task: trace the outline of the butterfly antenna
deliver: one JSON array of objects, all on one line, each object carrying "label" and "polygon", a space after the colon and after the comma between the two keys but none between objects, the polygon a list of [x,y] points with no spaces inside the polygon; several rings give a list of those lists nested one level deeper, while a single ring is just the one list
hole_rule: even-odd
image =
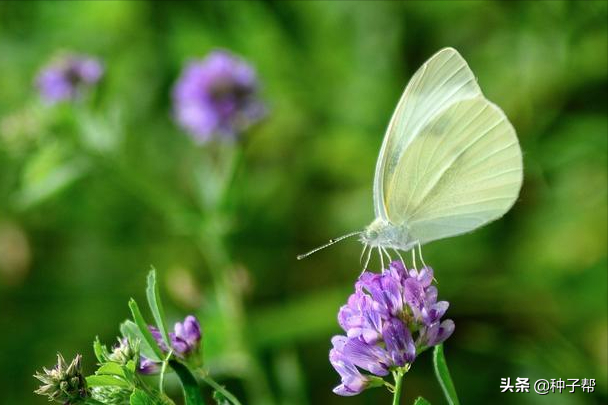
[{"label": "butterfly antenna", "polygon": [[354,232],[338,237],[339,238],[330,239],[329,242],[310,251],[304,254],[301,254],[297,256],[297,260],[301,260],[321,250],[341,241],[345,239],[363,233],[360,231],[356,231],[358,232]]}]

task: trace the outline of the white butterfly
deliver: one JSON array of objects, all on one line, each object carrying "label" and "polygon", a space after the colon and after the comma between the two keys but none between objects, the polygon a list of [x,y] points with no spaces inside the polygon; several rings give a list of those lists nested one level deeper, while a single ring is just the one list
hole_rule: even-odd
[{"label": "white butterfly", "polygon": [[351,236],[358,235],[365,248],[377,248],[381,258],[388,253],[387,249],[406,251],[431,241],[469,232],[503,216],[514,204],[521,188],[523,173],[521,149],[514,129],[501,109],[484,97],[471,70],[460,54],[454,48],[445,48],[433,55],[414,75],[408,84],[389,123],[377,162],[373,190],[376,219],[361,232],[355,232],[336,239],[298,258],[303,258],[325,247]]}]

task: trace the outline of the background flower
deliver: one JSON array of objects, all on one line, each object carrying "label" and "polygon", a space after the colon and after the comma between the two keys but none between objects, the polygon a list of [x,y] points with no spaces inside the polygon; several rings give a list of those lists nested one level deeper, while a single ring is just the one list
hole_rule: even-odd
[{"label": "background flower", "polygon": [[207,141],[214,135],[223,138],[233,138],[262,117],[264,113],[264,109],[258,97],[258,81],[254,69],[243,60],[225,51],[213,51],[205,59],[189,63],[184,69],[173,90],[173,98],[175,115],[179,124],[196,139],[201,142]]},{"label": "background flower", "polygon": [[104,71],[102,64],[98,59],[85,55],[69,54],[61,57],[42,69],[36,80],[36,84],[42,97],[47,101],[52,103],[60,101],[76,99],[81,96],[84,87],[91,86],[97,83],[103,75]]}]

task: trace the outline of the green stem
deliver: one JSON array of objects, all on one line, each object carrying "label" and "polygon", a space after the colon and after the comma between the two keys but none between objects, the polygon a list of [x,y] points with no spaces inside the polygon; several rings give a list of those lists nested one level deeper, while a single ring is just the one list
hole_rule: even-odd
[{"label": "green stem", "polygon": [[164,394],[164,378],[169,359],[170,359],[172,354],[173,354],[173,350],[171,349],[166,357],[163,361],[159,379],[159,390],[161,394]]},{"label": "green stem", "polygon": [[404,374],[400,371],[396,371],[392,373],[395,381],[393,400],[392,404],[394,405],[398,405],[400,401],[400,399],[402,388],[403,376]]},{"label": "green stem", "polygon": [[209,376],[202,373],[199,373],[200,378],[206,383],[212,387],[212,388],[220,393],[228,400],[234,405],[241,405],[240,401],[232,394],[221,385],[219,384]]},{"label": "green stem", "polygon": [[[234,282],[233,265],[227,247],[227,235],[225,229],[206,225],[201,231],[199,237],[199,246],[207,264],[213,279],[219,308],[225,319],[230,320],[226,324],[226,335],[230,337],[229,345],[231,350],[243,354],[246,366],[243,376],[246,390],[252,402],[266,405],[275,403],[274,402],[265,373],[250,344],[245,338],[246,332],[246,324],[245,313],[240,292]],[[206,218],[231,216],[231,212],[225,213],[229,196],[234,187],[234,181],[243,159],[243,151],[241,147],[235,150],[230,150],[224,156],[222,179],[218,197],[213,207],[208,207],[204,214]]]},{"label": "green stem", "polygon": [[185,405],[205,405],[196,379],[188,368],[184,364],[174,359],[169,361],[169,364],[176,373],[179,378],[182,385],[184,396],[184,401]]},{"label": "green stem", "polygon": [[246,322],[241,297],[233,281],[232,265],[228,254],[223,235],[210,232],[201,235],[199,245],[209,267],[213,278],[219,307],[225,319],[230,321],[225,323],[225,332],[228,339],[229,350],[242,354],[244,358],[245,368],[243,376],[246,390],[252,402],[265,405],[274,403],[265,373],[254,353],[250,343],[244,338],[246,334]]}]

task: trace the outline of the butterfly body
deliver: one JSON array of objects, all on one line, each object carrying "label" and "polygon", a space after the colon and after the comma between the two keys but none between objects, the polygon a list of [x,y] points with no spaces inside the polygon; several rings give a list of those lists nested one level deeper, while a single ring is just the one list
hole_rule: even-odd
[{"label": "butterfly body", "polygon": [[406,251],[412,248],[417,244],[417,240],[414,240],[408,227],[405,223],[400,225],[396,225],[382,219],[378,218],[368,225],[360,235],[360,241],[365,245],[372,248],[377,248],[379,247]]}]

